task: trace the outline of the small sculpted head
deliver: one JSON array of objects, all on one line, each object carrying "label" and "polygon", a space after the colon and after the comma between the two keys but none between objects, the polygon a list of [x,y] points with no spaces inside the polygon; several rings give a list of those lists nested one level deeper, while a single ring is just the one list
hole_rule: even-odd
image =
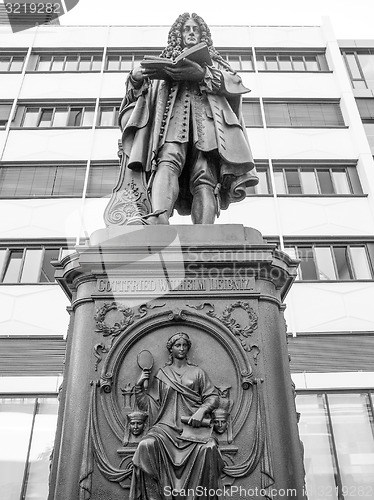
[{"label": "small sculpted head", "polygon": [[216,433],[221,435],[225,433],[227,429],[228,424],[229,414],[226,410],[218,408],[219,409],[214,410],[213,413],[213,426],[214,430]]},{"label": "small sculpted head", "polygon": [[129,424],[130,433],[132,434],[136,437],[140,435],[144,432],[145,424],[148,417],[148,415],[144,412],[139,411],[135,411],[127,415],[128,420]]}]

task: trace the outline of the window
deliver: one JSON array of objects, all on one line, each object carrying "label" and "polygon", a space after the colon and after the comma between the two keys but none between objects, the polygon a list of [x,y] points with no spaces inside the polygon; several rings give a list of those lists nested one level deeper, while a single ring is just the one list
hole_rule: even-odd
[{"label": "window", "polygon": [[162,51],[162,49],[157,50],[151,49],[150,50],[144,49],[144,52],[126,52],[126,53],[110,50],[106,56],[105,69],[107,71],[121,71],[128,72],[140,64],[141,61],[145,55],[150,56],[159,56]]},{"label": "window", "polygon": [[243,101],[242,111],[245,124],[246,127],[262,127],[263,125],[260,103],[258,100],[249,100],[247,99]]},{"label": "window", "polygon": [[28,68],[30,71],[45,72],[83,72],[100,71],[102,62],[102,53],[91,54],[91,53],[52,54],[51,54],[43,53],[39,54],[32,54]]},{"label": "window", "polygon": [[0,128],[5,128],[7,124],[11,110],[12,105],[9,103],[0,103]]},{"label": "window", "polygon": [[366,49],[364,50],[343,50],[343,55],[353,88],[358,89],[374,88],[374,49]]},{"label": "window", "polygon": [[223,58],[227,60],[233,70],[238,71],[254,71],[252,56],[251,52],[249,51],[242,52],[226,51],[223,49],[218,51]]},{"label": "window", "polygon": [[117,182],[119,171],[119,164],[114,164],[102,164],[94,165],[96,164],[91,164],[88,181],[86,196],[89,197],[102,197],[110,195]]},{"label": "window", "polygon": [[371,497],[374,490],[374,435],[373,395],[367,391],[355,392],[304,393],[298,391],[296,402],[297,410],[300,414],[299,430],[304,449],[304,460],[306,471],[306,485],[308,500],[318,500],[327,496],[334,499],[347,500],[352,497],[357,498],[361,495]]},{"label": "window", "polygon": [[100,104],[97,123],[97,127],[118,127],[118,122],[119,104],[111,104]]},{"label": "window", "polygon": [[24,64],[25,56],[26,55],[18,53],[10,54],[2,53],[0,56],[0,72],[21,72]]},{"label": "window", "polygon": [[284,71],[319,72],[328,71],[328,67],[324,51],[307,53],[282,51],[276,52],[265,52],[260,50],[256,50],[257,71]]},{"label": "window", "polygon": [[28,198],[32,197],[36,198],[51,197],[78,197],[82,196],[86,167],[85,165],[29,165],[7,166],[0,167],[0,198]]},{"label": "window", "polygon": [[328,196],[335,195],[358,195],[363,194],[356,167],[353,165],[339,165],[335,166],[327,165],[277,165],[274,161],[274,175],[275,187],[277,194],[298,195],[324,195]]},{"label": "window", "polygon": [[10,500],[22,498],[26,500],[47,498],[48,494],[48,483],[50,459],[53,448],[57,422],[58,401],[55,395],[38,397],[30,396],[0,396],[0,437],[3,451],[0,462],[0,488],[3,500]]},{"label": "window", "polygon": [[256,165],[257,175],[259,178],[259,183],[255,186],[251,186],[246,189],[247,195],[266,195],[271,194],[271,190],[269,178],[269,170],[267,166],[258,165],[255,161]]},{"label": "window", "polygon": [[61,104],[61,105],[44,106],[28,105],[22,105],[18,106],[15,118],[13,122],[13,127],[32,128],[44,128],[75,127],[92,127],[95,109],[94,104],[80,105],[71,105],[69,106]]},{"label": "window", "polygon": [[298,273],[298,279],[305,280],[338,281],[353,280],[369,280],[373,279],[373,258],[374,244],[370,243],[366,244],[361,244],[319,243],[318,245],[302,244],[291,246],[286,245],[285,252],[302,261],[301,262]]},{"label": "window", "polygon": [[51,263],[52,260],[59,260],[67,249],[60,247],[35,246],[26,248],[17,247],[11,248],[0,248],[0,283],[7,284],[13,284],[20,283],[24,284],[41,283],[49,283],[54,282],[54,274],[55,270]]},{"label": "window", "polygon": [[268,127],[308,127],[313,128],[317,127],[322,128],[337,127],[341,127],[345,126],[339,103],[335,102],[322,101],[322,102],[311,101],[298,102],[264,101],[265,118]]},{"label": "window", "polygon": [[357,98],[356,101],[361,118],[364,123],[374,123],[374,98]]}]

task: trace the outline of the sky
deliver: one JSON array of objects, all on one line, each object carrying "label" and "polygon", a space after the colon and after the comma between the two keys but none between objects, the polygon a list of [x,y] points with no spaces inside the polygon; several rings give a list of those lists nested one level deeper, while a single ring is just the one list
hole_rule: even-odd
[{"label": "sky", "polygon": [[179,14],[185,12],[195,12],[204,18],[208,25],[320,25],[322,16],[328,16],[331,21],[336,38],[341,39],[347,38],[374,39],[374,0],[262,0],[255,2],[248,0],[189,0],[184,3],[178,0],[80,0],[78,5],[68,13],[60,18],[60,24],[65,25],[138,25],[157,24],[170,26]]}]

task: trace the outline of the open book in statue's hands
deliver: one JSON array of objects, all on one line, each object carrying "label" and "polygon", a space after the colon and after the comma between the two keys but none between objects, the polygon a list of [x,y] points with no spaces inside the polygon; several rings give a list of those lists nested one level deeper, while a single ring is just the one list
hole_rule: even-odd
[{"label": "open book in statue's hands", "polygon": [[160,79],[170,79],[170,76],[163,70],[166,68],[173,68],[184,65],[186,64],[186,60],[196,62],[201,66],[212,65],[212,60],[207,46],[205,42],[201,42],[185,50],[174,60],[171,59],[153,56],[144,56],[144,59],[140,62],[141,66],[147,70],[156,72],[151,78]]}]

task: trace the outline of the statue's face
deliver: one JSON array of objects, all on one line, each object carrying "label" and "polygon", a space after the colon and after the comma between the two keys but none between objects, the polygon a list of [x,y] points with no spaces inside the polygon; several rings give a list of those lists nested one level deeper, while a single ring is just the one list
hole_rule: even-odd
[{"label": "statue's face", "polygon": [[214,431],[219,434],[223,434],[226,431],[228,422],[227,423],[227,418],[223,417],[218,417],[214,419],[213,422]]},{"label": "statue's face", "polygon": [[185,359],[187,355],[189,349],[187,341],[183,339],[178,339],[173,345],[171,349],[172,354],[173,358],[180,359]]},{"label": "statue's face", "polygon": [[132,419],[129,424],[130,428],[130,432],[135,436],[139,436],[144,430],[144,426],[145,424],[143,420]]},{"label": "statue's face", "polygon": [[190,17],[184,24],[182,30],[182,38],[184,47],[190,48],[195,45],[201,41],[201,35],[199,25]]}]

